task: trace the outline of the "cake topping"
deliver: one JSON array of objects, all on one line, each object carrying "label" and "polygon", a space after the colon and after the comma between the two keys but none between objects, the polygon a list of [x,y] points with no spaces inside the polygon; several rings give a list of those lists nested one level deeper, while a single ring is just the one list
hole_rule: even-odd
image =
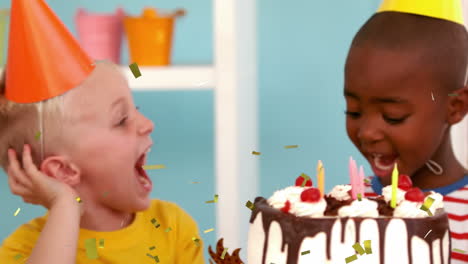
[{"label": "cake topping", "polygon": [[404,197],[405,197],[406,200],[414,202],[423,202],[425,198],[425,196],[423,192],[418,188],[410,188],[406,193]]},{"label": "cake topping", "polygon": [[341,217],[378,217],[379,215],[377,202],[364,198],[362,198],[360,202],[359,200],[354,200],[350,205],[341,207],[338,211],[338,215]]},{"label": "cake topping", "polygon": [[321,195],[320,191],[316,188],[308,188],[301,193],[301,201],[306,202],[314,203],[319,201],[321,197]]},{"label": "cake topping", "polygon": [[[310,177],[303,173],[301,175],[297,177],[295,182],[295,186],[302,187],[307,186],[305,187],[310,187],[314,184],[313,183]],[[303,184],[304,180],[306,180],[305,185],[304,182]]]},{"label": "cake topping", "polygon": [[400,174],[399,176],[398,183],[398,188],[403,189],[401,190],[408,191],[412,186],[412,182],[409,176],[404,174]]},{"label": "cake topping", "polygon": [[284,207],[280,209],[281,211],[285,213],[289,213],[290,207],[291,209],[291,204],[289,200],[288,199],[285,203]]},{"label": "cake topping", "polygon": [[[297,216],[314,217],[320,217],[324,215],[325,210],[327,206],[327,203],[324,198],[319,198],[319,200],[315,202],[303,202],[298,200],[298,201],[292,203],[290,213]],[[317,190],[318,194],[319,192],[317,188]],[[315,193],[316,191],[311,191]]]},{"label": "cake topping", "polygon": [[351,199],[351,193],[350,195],[351,185],[338,185],[336,186],[335,186],[329,194],[329,195],[339,201],[345,201]]}]

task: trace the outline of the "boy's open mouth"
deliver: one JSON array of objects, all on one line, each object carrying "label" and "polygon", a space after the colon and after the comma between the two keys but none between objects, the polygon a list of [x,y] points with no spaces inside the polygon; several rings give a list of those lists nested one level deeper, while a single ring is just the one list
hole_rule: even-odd
[{"label": "boy's open mouth", "polygon": [[145,153],[143,153],[137,161],[135,165],[135,169],[137,173],[137,177],[139,182],[144,190],[148,192],[152,191],[152,182],[146,172],[143,168],[143,166],[146,162],[147,153],[151,150],[148,149]]},{"label": "boy's open mouth", "polygon": [[390,175],[399,156],[395,154],[387,155],[382,154],[378,153],[372,153],[369,160],[371,164],[373,170],[376,175],[380,177],[384,177]]}]

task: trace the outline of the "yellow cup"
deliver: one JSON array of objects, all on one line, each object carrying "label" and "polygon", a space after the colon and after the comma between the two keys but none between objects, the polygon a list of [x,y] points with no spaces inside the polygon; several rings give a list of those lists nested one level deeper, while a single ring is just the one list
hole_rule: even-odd
[{"label": "yellow cup", "polygon": [[0,66],[3,66],[5,63],[4,58],[5,60],[6,49],[7,35],[6,37],[7,28],[7,24],[8,20],[9,12],[7,9],[3,9],[1,10],[0,11]]},{"label": "yellow cup", "polygon": [[124,20],[124,25],[128,41],[130,52],[131,61],[136,63],[141,66],[162,66],[170,64],[173,32],[175,16],[162,16],[156,13],[155,9],[146,8],[141,17],[126,17]]}]

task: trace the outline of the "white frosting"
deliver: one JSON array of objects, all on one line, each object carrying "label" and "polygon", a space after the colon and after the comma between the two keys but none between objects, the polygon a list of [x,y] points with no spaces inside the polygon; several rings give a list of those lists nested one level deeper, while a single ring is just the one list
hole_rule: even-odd
[{"label": "white frosting", "polygon": [[309,202],[295,201],[297,202],[291,204],[291,209],[289,212],[297,216],[318,217],[323,216],[325,210],[327,206],[326,200],[322,198],[317,202]]},{"label": "white frosting", "polygon": [[287,200],[289,200],[291,204],[293,204],[300,200],[300,196],[303,190],[307,189],[306,188],[297,186],[291,186],[284,189],[276,191],[268,200],[268,204],[274,208],[279,209],[283,208],[284,207]]},{"label": "white frosting", "polygon": [[377,217],[379,216],[378,209],[377,211],[378,206],[377,202],[364,198],[362,198],[360,202],[359,200],[354,200],[350,205],[341,207],[338,211],[338,216],[343,217]]},{"label": "white frosting", "polygon": [[428,216],[428,213],[420,209],[420,208],[423,203],[421,202],[414,202],[406,200],[402,202],[394,209],[393,216],[398,217],[413,218],[417,218],[424,217]]},{"label": "white frosting", "polygon": [[[390,184],[382,189],[382,195],[383,195],[386,202],[389,203],[391,199],[392,195],[392,187]],[[397,197],[396,201],[397,205],[401,203],[405,198],[406,191],[403,190],[399,188],[397,188]]]},{"label": "white frosting", "polygon": [[352,188],[351,185],[336,185],[329,194],[329,195],[337,200],[342,201],[348,200],[352,198],[351,197],[348,192]]}]

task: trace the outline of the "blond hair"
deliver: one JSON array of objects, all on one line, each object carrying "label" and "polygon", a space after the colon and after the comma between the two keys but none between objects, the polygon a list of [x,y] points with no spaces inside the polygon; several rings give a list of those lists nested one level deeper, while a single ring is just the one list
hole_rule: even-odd
[{"label": "blond hair", "polygon": [[[64,130],[66,118],[64,106],[64,94],[42,102],[22,104],[13,102],[8,100],[3,96],[6,89],[5,76],[5,70],[0,79],[0,166],[6,171],[8,163],[7,148],[13,148],[20,158],[22,154],[24,144],[30,144],[32,151],[32,158],[37,167],[41,164],[43,158],[53,154],[56,150],[55,146],[57,146],[62,143],[65,135]],[[41,150],[44,151],[41,156]]]}]

